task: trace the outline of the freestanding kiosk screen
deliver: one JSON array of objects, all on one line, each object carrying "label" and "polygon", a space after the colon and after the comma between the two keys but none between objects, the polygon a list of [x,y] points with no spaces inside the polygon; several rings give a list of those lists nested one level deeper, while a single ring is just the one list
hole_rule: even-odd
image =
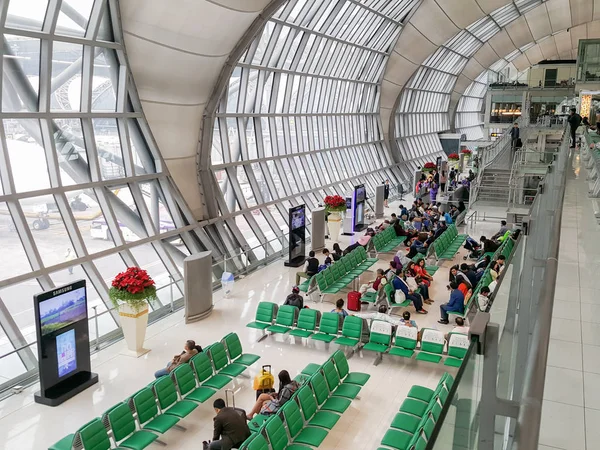
[{"label": "freestanding kiosk screen", "polygon": [[355,201],[354,220],[354,231],[362,231],[365,227],[364,219],[365,215],[366,189],[363,183],[362,185],[355,186],[354,197]]},{"label": "freestanding kiosk screen", "polygon": [[35,394],[35,401],[46,405],[55,406],[65,401],[97,381],[97,375],[91,372],[86,287],[86,280],[81,280],[34,296],[34,306],[37,328],[38,358],[40,382],[40,392]]},{"label": "freestanding kiosk screen", "polygon": [[288,264],[292,266],[296,267],[304,263],[305,257],[305,227],[306,223],[305,210],[305,205],[300,205],[289,209],[289,230],[290,228],[289,240],[290,244],[289,249],[289,259]]}]

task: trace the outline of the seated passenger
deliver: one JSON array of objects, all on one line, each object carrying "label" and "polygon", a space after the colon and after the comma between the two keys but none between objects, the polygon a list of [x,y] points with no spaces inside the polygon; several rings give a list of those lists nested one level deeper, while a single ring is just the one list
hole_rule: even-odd
[{"label": "seated passenger", "polygon": [[292,287],[292,293],[287,296],[283,305],[289,305],[297,307],[299,309],[303,309],[304,305],[303,302],[303,298],[297,285]]},{"label": "seated passenger", "polygon": [[450,292],[449,302],[444,304],[440,305],[440,310],[441,318],[437,323],[444,324],[449,324],[448,316],[448,312],[457,312],[462,314],[464,311],[464,295],[458,288],[458,284],[453,281],[447,287]]},{"label": "seated passenger", "polygon": [[497,260],[492,262],[492,270],[494,270],[499,276],[500,272],[504,269],[506,259],[504,255],[498,255]]},{"label": "seated passenger", "polygon": [[491,292],[489,287],[488,286],[484,286],[480,288],[477,300],[478,302],[479,308],[481,311],[485,311],[490,301],[490,296]]},{"label": "seated passenger", "polygon": [[385,272],[387,280],[390,281],[396,276],[397,276],[401,273],[401,269],[398,269],[398,264],[395,260],[391,260],[389,264],[389,268]]},{"label": "seated passenger", "polygon": [[[423,280],[417,273],[415,269],[416,264],[412,260],[407,266],[405,270],[405,274],[406,276],[414,279],[414,284],[415,282],[418,287],[414,289],[419,289],[420,292],[423,298],[425,303],[430,304],[434,301],[430,299],[429,290],[429,286],[426,280]],[[411,283],[409,281],[409,286]]]},{"label": "seated passenger", "polygon": [[464,273],[459,270],[459,265],[454,265],[456,266],[452,266],[450,272],[449,277],[449,281],[451,282],[453,281],[457,283],[457,285],[463,282],[470,288],[472,288],[473,287],[469,279]]},{"label": "seated passenger", "polygon": [[471,287],[476,287],[478,281],[476,271],[474,270],[474,266],[471,266],[465,263],[463,263],[460,267],[461,272],[467,277],[470,283]]},{"label": "seated passenger", "polygon": [[383,269],[377,269],[376,275],[376,279],[360,286],[359,291],[361,294],[370,293],[376,293],[379,289],[381,287],[388,283],[384,273]]},{"label": "seated passenger", "polygon": [[334,261],[336,261],[340,260],[343,255],[343,253],[341,248],[338,243],[334,243],[333,246],[333,251],[332,256]]},{"label": "seated passenger", "polygon": [[491,252],[492,253],[496,251],[498,249],[499,245],[490,239],[488,239],[484,236],[481,236],[480,241],[483,247],[483,253],[487,253]]},{"label": "seated passenger", "polygon": [[344,318],[348,316],[349,314],[344,308],[344,300],[340,298],[336,302],[336,308],[332,310],[331,311],[331,312],[336,313]]},{"label": "seated passenger", "polygon": [[300,278],[310,278],[318,273],[319,264],[319,260],[315,256],[315,252],[311,250],[309,253],[309,257],[306,261],[305,266],[305,270],[302,272],[296,272],[296,280],[295,284],[298,285],[300,284]]},{"label": "seated passenger", "polygon": [[328,266],[332,264],[333,262],[329,250],[326,248],[324,248],[322,252],[325,258],[324,263],[324,264]]},{"label": "seated passenger", "polygon": [[474,265],[477,270],[481,269],[485,270],[491,262],[491,257],[490,255],[486,255]]},{"label": "seated passenger", "polygon": [[184,350],[179,354],[174,356],[170,362],[166,366],[166,367],[155,372],[155,378],[159,378],[163,376],[169,375],[174,369],[180,365],[188,362],[191,358],[197,354],[202,351],[202,347],[196,344],[194,340],[187,340],[184,346]]},{"label": "seated passenger", "polygon": [[411,315],[409,311],[404,311],[402,315],[402,323],[404,326],[417,328],[418,330],[418,327],[415,321],[411,319]]},{"label": "seated passenger", "polygon": [[468,336],[469,331],[469,327],[465,326],[464,319],[461,317],[457,317],[456,316],[455,321],[456,326],[452,329],[451,333],[456,333],[467,334]]},{"label": "seated passenger", "polygon": [[248,420],[251,420],[255,414],[271,415],[276,413],[292,396],[300,386],[295,380],[291,380],[288,370],[283,370],[278,373],[279,383],[279,391],[276,393],[268,394],[266,393],[260,394],[254,406],[247,415]]},{"label": "seated passenger", "polygon": [[383,304],[378,307],[378,312],[362,313],[355,313],[351,315],[371,321],[375,320],[384,321],[396,326],[403,325],[403,321],[400,319],[394,318],[389,315],[389,308]]},{"label": "seated passenger", "polygon": [[389,221],[391,225],[396,225],[394,224],[398,222],[398,219],[395,213],[392,213],[391,215],[391,219]]},{"label": "seated passenger", "polygon": [[425,259],[420,259],[416,264],[414,268],[414,269],[419,277],[420,276],[423,281],[428,283],[428,286],[430,286],[432,281],[433,281],[433,276],[432,276],[427,272],[426,268]]},{"label": "seated passenger", "polygon": [[501,226],[497,233],[492,236],[491,239],[495,241],[496,240],[501,237],[509,230],[507,226],[507,222],[504,220],[501,221]]},{"label": "seated passenger", "polygon": [[429,312],[423,309],[423,300],[420,295],[415,293],[401,277],[395,277],[392,282],[393,285],[396,290],[395,295],[395,303],[402,303],[406,299],[410,300],[413,304],[415,308],[417,313],[422,314],[426,314]]},{"label": "seated passenger", "polygon": [[214,418],[214,422],[213,441],[209,443],[203,440],[203,448],[210,450],[222,450],[235,448],[239,448],[242,444],[251,434],[247,423],[243,416],[238,413],[234,408],[227,407],[223,399],[219,398],[214,401],[213,408],[217,414]]}]

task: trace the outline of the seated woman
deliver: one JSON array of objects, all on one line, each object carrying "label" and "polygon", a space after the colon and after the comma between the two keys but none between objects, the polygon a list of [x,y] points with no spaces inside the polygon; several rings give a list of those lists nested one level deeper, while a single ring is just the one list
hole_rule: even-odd
[{"label": "seated woman", "polygon": [[342,250],[338,243],[334,243],[333,245],[333,249],[332,256],[334,261],[336,261],[340,260],[343,255],[343,254]]},{"label": "seated woman", "polygon": [[400,275],[402,266],[400,263],[400,270],[398,267],[398,262],[396,262],[396,258],[395,256],[394,260],[390,261],[389,266],[385,273],[388,281],[391,281],[395,276]]},{"label": "seated woman", "polygon": [[418,275],[415,269],[416,265],[412,260],[406,267],[405,272],[406,277],[410,277],[414,279],[426,304],[430,304],[434,302],[430,299],[429,290],[429,285]]},{"label": "seated woman", "polygon": [[184,346],[184,350],[179,354],[174,356],[170,362],[168,363],[166,367],[155,372],[155,378],[160,378],[160,377],[169,375],[175,368],[182,364],[186,363],[194,356],[200,352],[202,352],[202,347],[196,344],[194,340],[187,340]]},{"label": "seated woman", "polygon": [[359,291],[361,294],[370,293],[376,293],[379,289],[381,287],[387,284],[387,279],[383,270],[384,269],[377,269],[376,275],[376,279],[360,286]]},{"label": "seated woman", "polygon": [[283,370],[278,373],[279,385],[279,391],[276,393],[268,394],[266,393],[260,394],[254,406],[247,415],[248,420],[251,420],[255,414],[271,415],[276,413],[292,396],[300,386],[295,380],[291,380],[288,370]]},{"label": "seated woman", "polygon": [[423,281],[428,287],[432,285],[431,284],[433,280],[433,276],[432,276],[427,272],[425,263],[425,259],[420,259],[415,265],[414,269],[417,275],[420,276]]}]

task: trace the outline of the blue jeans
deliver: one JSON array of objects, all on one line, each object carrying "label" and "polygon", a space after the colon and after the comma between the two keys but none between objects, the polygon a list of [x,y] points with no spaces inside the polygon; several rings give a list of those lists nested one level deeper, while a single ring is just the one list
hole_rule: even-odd
[{"label": "blue jeans", "polygon": [[160,378],[160,377],[169,375],[170,371],[169,373],[170,362],[169,362],[166,367],[155,372],[154,376],[156,377],[154,378]]},{"label": "blue jeans", "polygon": [[440,305],[440,308],[441,320],[447,321],[449,320],[448,311],[448,303],[447,303]]}]

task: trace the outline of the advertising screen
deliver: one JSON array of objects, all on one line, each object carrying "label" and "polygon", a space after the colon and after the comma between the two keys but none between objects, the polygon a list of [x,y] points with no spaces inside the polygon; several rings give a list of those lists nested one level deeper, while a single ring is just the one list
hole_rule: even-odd
[{"label": "advertising screen", "polygon": [[305,227],[306,223],[305,216],[305,205],[300,205],[289,209],[289,225],[290,229],[289,238],[289,261],[295,261],[301,264],[304,260],[305,252]]},{"label": "advertising screen", "polygon": [[355,187],[356,193],[356,202],[357,204],[365,201],[366,199],[366,190],[364,185],[360,185]]},{"label": "advertising screen", "polygon": [[41,333],[43,336],[66,327],[71,324],[86,318],[87,309],[85,287],[72,290],[52,298],[39,302],[39,313]]},{"label": "advertising screen", "polygon": [[296,210],[292,210],[290,213],[290,218],[291,228],[292,230],[296,230],[305,226],[305,212],[304,208],[303,208]]},{"label": "advertising screen", "polygon": [[76,347],[75,330],[73,329],[56,336],[56,348],[58,367],[58,377],[61,378],[77,369]]}]

